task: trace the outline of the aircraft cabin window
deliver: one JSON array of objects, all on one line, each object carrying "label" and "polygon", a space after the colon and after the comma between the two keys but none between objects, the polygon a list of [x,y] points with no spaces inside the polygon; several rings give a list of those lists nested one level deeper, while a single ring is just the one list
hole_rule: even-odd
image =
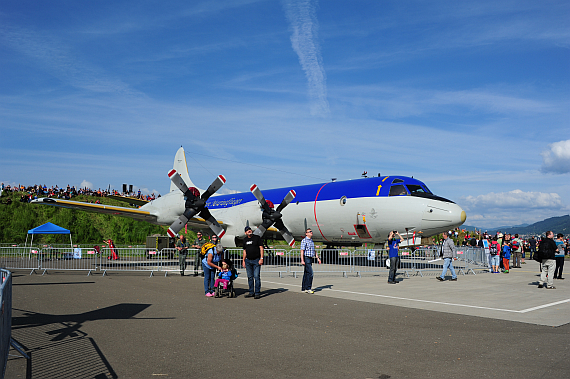
[{"label": "aircraft cabin window", "polygon": [[405,182],[401,179],[396,178],[396,180],[395,178],[392,182],[392,184],[400,183],[402,183]]},{"label": "aircraft cabin window", "polygon": [[342,206],[344,206],[345,205],[347,201],[347,197],[346,196],[342,196],[340,200],[341,207]]},{"label": "aircraft cabin window", "polygon": [[392,185],[390,189],[389,196],[403,196],[408,195],[408,193],[404,185]]}]

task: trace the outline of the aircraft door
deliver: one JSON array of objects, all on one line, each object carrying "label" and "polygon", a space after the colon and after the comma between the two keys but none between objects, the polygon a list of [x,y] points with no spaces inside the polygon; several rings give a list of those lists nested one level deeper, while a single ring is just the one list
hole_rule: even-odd
[{"label": "aircraft door", "polygon": [[366,215],[363,213],[358,212],[357,215],[356,219],[356,223],[354,226],[356,232],[359,238],[364,239],[368,239],[373,237],[370,234],[366,225]]}]

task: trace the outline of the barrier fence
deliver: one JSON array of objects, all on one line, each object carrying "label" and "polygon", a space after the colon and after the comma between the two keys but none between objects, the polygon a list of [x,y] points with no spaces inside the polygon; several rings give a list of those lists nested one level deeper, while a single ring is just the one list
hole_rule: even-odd
[{"label": "barrier fence", "polygon": [[[43,274],[50,270],[55,271],[67,270],[84,271],[89,275],[95,272],[105,274],[109,272],[136,272],[159,273],[180,272],[179,257],[176,249],[169,248],[160,250],[137,247],[91,249],[64,247],[0,247],[0,268],[29,270],[30,274],[37,271]],[[321,259],[322,264],[312,263],[314,274],[323,273],[348,275],[387,274],[387,264],[388,252],[384,249],[317,249],[317,253]],[[400,263],[398,271],[407,275],[423,275],[430,272],[442,272],[443,261],[438,257],[439,251],[437,247],[412,249],[400,249]],[[304,271],[300,258],[300,249],[265,249],[262,272],[296,276]],[[457,247],[458,261],[454,262],[454,268],[461,274],[476,273],[476,270],[488,270],[488,263],[483,249],[476,247]],[[245,271],[241,264],[243,249],[225,249],[224,256],[232,260],[239,271]],[[194,260],[203,258],[196,255],[198,250],[190,249],[186,259],[188,273],[194,272]]]},{"label": "barrier fence", "polygon": [[12,303],[11,299],[12,285],[12,279],[10,271],[0,269],[2,284],[1,283],[0,302],[1,306],[0,325],[0,362],[2,373],[1,377],[4,378],[10,346],[11,330],[11,319]]}]

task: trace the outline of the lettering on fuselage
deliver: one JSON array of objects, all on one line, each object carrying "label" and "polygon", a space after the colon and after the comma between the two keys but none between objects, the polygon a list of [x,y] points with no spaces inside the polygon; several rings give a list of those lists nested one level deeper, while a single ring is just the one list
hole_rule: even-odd
[{"label": "lettering on fuselage", "polygon": [[235,198],[231,198],[226,200],[211,200],[207,202],[206,206],[210,208],[222,207],[223,208],[230,207],[238,205],[243,202],[244,199],[240,198]]}]

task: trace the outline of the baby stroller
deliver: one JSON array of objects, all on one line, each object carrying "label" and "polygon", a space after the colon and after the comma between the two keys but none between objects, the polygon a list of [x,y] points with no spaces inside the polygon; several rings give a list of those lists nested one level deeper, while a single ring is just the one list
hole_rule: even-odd
[{"label": "baby stroller", "polygon": [[[231,274],[229,278],[225,289],[224,287],[224,283],[218,281],[218,285],[215,288],[215,297],[218,298],[225,296],[231,298],[235,298],[236,296],[234,289],[233,282],[238,276],[238,273],[234,266],[233,262],[229,259],[224,259],[224,261],[228,266]],[[217,273],[220,274],[220,272]]]}]

